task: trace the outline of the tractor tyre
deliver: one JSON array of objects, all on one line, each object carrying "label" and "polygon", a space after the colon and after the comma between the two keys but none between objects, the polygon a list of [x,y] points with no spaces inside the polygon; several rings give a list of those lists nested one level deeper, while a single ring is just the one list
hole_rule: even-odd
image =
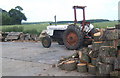
[{"label": "tractor tyre", "polygon": [[65,45],[67,49],[74,50],[76,50],[83,46],[84,39],[83,38],[83,33],[81,32],[79,27],[74,25],[72,25],[68,26],[68,27],[64,33],[63,35],[63,39],[64,45]]},{"label": "tractor tyre", "polygon": [[42,38],[42,43],[43,47],[48,48],[51,46],[51,38],[47,36]]},{"label": "tractor tyre", "polygon": [[60,45],[64,45],[64,43],[62,39],[58,39],[60,40],[57,40],[58,44]]}]

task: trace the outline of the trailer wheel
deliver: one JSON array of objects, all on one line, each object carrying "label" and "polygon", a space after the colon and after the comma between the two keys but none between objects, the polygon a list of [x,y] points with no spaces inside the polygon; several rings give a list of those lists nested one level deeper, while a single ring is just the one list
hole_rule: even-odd
[{"label": "trailer wheel", "polygon": [[68,27],[64,33],[63,35],[63,39],[64,45],[65,45],[67,49],[74,50],[78,49],[83,46],[83,40],[84,42],[83,37],[83,35],[79,28],[78,27],[74,25],[72,25],[68,26]]},{"label": "trailer wheel", "polygon": [[43,47],[48,48],[51,46],[51,38],[47,36],[42,38],[42,43]]}]

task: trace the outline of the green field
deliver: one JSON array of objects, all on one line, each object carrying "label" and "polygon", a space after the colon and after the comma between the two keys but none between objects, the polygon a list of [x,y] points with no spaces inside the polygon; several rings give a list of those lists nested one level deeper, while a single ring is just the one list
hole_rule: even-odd
[{"label": "green field", "polygon": [[119,23],[117,21],[113,21],[111,22],[105,22],[93,23],[93,25],[97,28],[102,28],[113,27],[117,24]]},{"label": "green field", "polygon": [[[41,31],[47,28],[45,27],[49,25],[48,23],[43,23],[41,24],[33,24],[19,25],[8,25],[0,26],[0,31],[6,32],[17,31],[21,32],[30,33],[40,34]],[[112,22],[104,22],[94,23],[92,24],[96,27],[94,28],[100,28],[113,27],[117,24],[119,23],[116,21]]]},{"label": "green field", "polygon": [[28,33],[34,33],[38,34],[44,29],[46,29],[46,26],[50,25],[46,23],[42,24],[34,24],[20,25],[8,25],[0,26],[0,31],[6,32],[15,31],[23,32]]}]

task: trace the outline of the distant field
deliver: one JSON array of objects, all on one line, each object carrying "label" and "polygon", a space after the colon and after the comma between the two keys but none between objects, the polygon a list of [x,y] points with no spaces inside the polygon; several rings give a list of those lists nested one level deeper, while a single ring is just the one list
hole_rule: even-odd
[{"label": "distant field", "polygon": [[[16,30],[23,32],[30,33],[34,33],[39,34],[42,30],[46,29],[46,26],[50,25],[47,23],[43,23],[41,24],[33,24],[19,25],[8,25],[0,26],[0,31],[10,32],[11,31],[18,31]],[[114,21],[116,22],[105,22],[93,23],[93,25],[97,28],[104,28],[109,27],[113,27],[119,22]],[[16,27],[17,27],[17,28],[16,29]]]},{"label": "distant field", "polygon": [[[7,31],[5,32],[15,31],[15,29],[18,30],[20,29],[20,32],[25,32],[28,33],[26,32],[31,33],[34,31],[36,31],[34,32],[38,34],[44,29],[46,29],[46,26],[50,25],[46,23],[42,24],[33,24],[19,25],[8,25],[0,26],[0,31]],[[22,31],[21,29],[22,27]],[[15,28],[16,27],[18,28]]]},{"label": "distant field", "polygon": [[117,24],[119,23],[116,21],[112,21],[114,22],[105,22],[93,23],[93,25],[97,28],[102,28],[113,27]]}]

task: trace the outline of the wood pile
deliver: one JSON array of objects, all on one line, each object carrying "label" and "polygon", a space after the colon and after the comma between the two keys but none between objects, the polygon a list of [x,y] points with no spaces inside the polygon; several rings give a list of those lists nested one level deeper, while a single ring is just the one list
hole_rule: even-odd
[{"label": "wood pile", "polygon": [[0,41],[5,41],[6,36],[7,38],[8,32],[2,32],[0,33],[1,35]]},{"label": "wood pile", "polygon": [[2,42],[7,41],[38,41],[39,39],[37,35],[35,34],[27,34],[29,33],[25,34],[22,32],[1,32],[0,35],[0,41],[4,41]]},{"label": "wood pile", "polygon": [[120,29],[120,24],[116,25],[115,24],[116,29]]},{"label": "wood pile", "polygon": [[1,42],[3,37],[2,36],[2,32],[0,30],[0,40]]},{"label": "wood pile", "polygon": [[[74,64],[75,65],[72,65],[75,71],[75,68],[78,72],[83,73],[88,73],[100,76],[102,75],[103,76],[116,76],[120,77],[120,30],[117,26],[117,28],[106,28],[105,30],[101,30],[100,32],[95,34],[94,36],[94,40],[92,46],[92,48],[86,47],[88,48],[83,48],[79,50],[75,51],[76,52],[72,55],[68,57],[64,58],[61,59],[58,64],[58,68],[59,66],[62,66],[59,68],[65,68],[61,70],[66,70],[65,66],[67,61],[68,62],[71,61],[71,60],[77,62],[75,63]],[[70,67],[70,65],[68,68],[67,66],[67,70],[72,68]],[[61,63],[61,65],[60,65],[59,64]],[[72,64],[74,63],[70,63]],[[71,71],[70,69],[69,71]]]}]

